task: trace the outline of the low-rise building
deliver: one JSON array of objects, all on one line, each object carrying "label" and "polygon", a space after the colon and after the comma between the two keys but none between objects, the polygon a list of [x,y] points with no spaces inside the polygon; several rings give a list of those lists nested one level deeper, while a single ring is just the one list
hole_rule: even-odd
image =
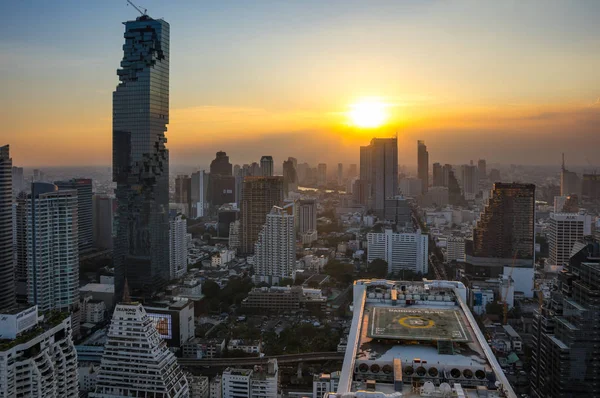
[{"label": "low-rise building", "polygon": [[110,284],[93,283],[89,283],[79,289],[81,297],[87,296],[91,296],[95,300],[99,300],[104,301],[105,305],[107,309],[112,309],[114,302],[114,283]]},{"label": "low-rise building", "polygon": [[331,373],[327,373],[315,374],[313,380],[313,398],[319,398],[324,397],[326,393],[332,392],[336,392],[338,387],[340,376],[340,371]]},{"label": "low-rise building", "polygon": [[303,245],[309,245],[314,242],[318,240],[318,235],[316,230],[310,230],[300,234],[301,240]]},{"label": "low-rise building", "polygon": [[250,340],[236,339],[232,339],[228,342],[227,347],[228,351],[239,350],[249,354],[254,354],[258,355],[262,353],[262,340]]},{"label": "low-rise building", "polygon": [[276,398],[278,395],[278,367],[276,359],[270,359],[267,366],[256,366],[252,369],[236,369],[228,368],[223,372],[222,379],[222,397],[241,397],[264,398]]},{"label": "low-rise building", "polygon": [[94,325],[104,321],[105,320],[106,308],[105,302],[101,300],[96,300],[91,297],[93,296],[85,296],[81,301],[82,323],[94,324]]},{"label": "low-rise building", "polygon": [[182,353],[184,358],[203,359],[211,359],[220,357],[225,347],[225,340],[216,338],[210,339],[195,338],[182,345]]},{"label": "low-rise building", "polygon": [[307,309],[322,310],[326,304],[326,298],[322,293],[320,289],[315,289],[305,288],[300,286],[286,287],[269,287],[255,288],[251,290],[246,298],[242,302],[242,307],[249,309],[278,312],[287,311],[293,311],[306,308]]},{"label": "low-rise building", "polygon": [[186,376],[190,389],[190,398],[209,398],[210,393],[209,384],[209,378],[206,376],[194,376],[188,373]]}]

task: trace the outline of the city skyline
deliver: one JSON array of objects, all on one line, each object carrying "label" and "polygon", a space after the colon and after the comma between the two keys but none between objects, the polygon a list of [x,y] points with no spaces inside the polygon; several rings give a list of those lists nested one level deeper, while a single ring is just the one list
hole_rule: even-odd
[{"label": "city skyline", "polygon": [[[147,0],[143,5],[153,18],[163,17],[174,25],[171,97],[171,120],[167,135],[173,164],[206,164],[217,150],[225,149],[240,164],[269,153],[279,162],[290,155],[313,163],[357,163],[359,145],[366,145],[372,137],[389,137],[398,132],[400,163],[415,164],[414,141],[425,140],[434,160],[444,163],[462,164],[478,155],[491,163],[558,164],[563,150],[572,165],[594,162],[593,143],[598,141],[595,127],[600,120],[599,79],[600,56],[588,49],[594,48],[600,4],[564,2],[513,4],[426,1],[412,4],[385,1],[288,4],[260,2],[249,8],[223,3],[198,6],[187,2],[174,5]],[[38,166],[110,165],[111,141],[110,97],[117,80],[113,73],[120,59],[120,23],[136,16],[136,10],[116,1],[72,7],[76,3],[36,4],[36,11],[48,16],[31,32],[17,28],[31,15],[27,4],[11,3],[7,8],[7,23],[1,28],[0,46],[6,55],[0,63],[6,95],[1,98],[6,130],[14,164],[27,167]],[[353,126],[352,106],[373,97],[385,105],[385,125],[373,129]],[[294,153],[280,153],[282,144],[294,148]],[[312,154],[319,147],[328,147],[327,154]],[[310,21],[311,30],[297,29]]]}]

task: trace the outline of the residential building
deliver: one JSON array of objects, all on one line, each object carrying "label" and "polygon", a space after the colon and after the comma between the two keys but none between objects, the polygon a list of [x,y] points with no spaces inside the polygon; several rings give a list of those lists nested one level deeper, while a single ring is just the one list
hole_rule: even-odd
[{"label": "residential building", "polygon": [[283,174],[284,194],[284,198],[287,198],[290,192],[296,192],[298,189],[298,176],[296,170],[296,165],[297,161],[293,158],[289,157],[286,161],[283,162]]},{"label": "residential building", "polygon": [[[385,210],[385,198],[394,197],[398,194],[398,157],[397,138],[373,138],[369,146],[361,147],[361,179],[368,182],[370,189],[369,197],[370,199],[370,206],[377,216],[383,217]],[[363,162],[369,163],[364,165]]]},{"label": "residential building", "polygon": [[[159,396],[171,398],[181,398],[189,396],[189,386],[184,374],[179,367],[175,356],[163,341],[152,320],[140,303],[123,302],[116,305],[108,332],[101,364],[98,374],[95,392],[90,394],[90,398],[109,398],[117,396]],[[128,301],[126,287],[124,301]]]},{"label": "residential building", "polygon": [[474,313],[480,316],[486,313],[486,309],[488,304],[495,302],[495,296],[493,290],[480,288],[476,286],[473,286],[470,292],[471,294],[471,307]]},{"label": "residential building", "polygon": [[327,184],[327,165],[323,163],[319,163],[317,169],[317,186],[320,187],[325,187]]},{"label": "residential building", "polygon": [[418,141],[418,172],[417,174],[419,179],[421,180],[422,186],[421,192],[426,193],[428,189],[429,173],[429,156],[426,145],[425,145],[424,141]]},{"label": "residential building", "polygon": [[188,380],[190,392],[190,398],[209,398],[210,391],[209,386],[209,378],[206,376],[194,376],[188,373],[186,377]]},{"label": "residential building", "polygon": [[433,166],[433,182],[432,186],[437,187],[443,187],[448,185],[444,183],[444,170],[441,164],[439,163],[434,163]]},{"label": "residential building", "polygon": [[225,398],[231,397],[274,398],[278,397],[278,379],[279,381],[278,367],[276,359],[269,359],[267,366],[258,366],[253,369],[239,369],[227,368],[222,375],[222,397]]},{"label": "residential building", "polygon": [[239,219],[240,211],[235,204],[228,204],[220,207],[218,211],[217,218],[217,236],[223,238],[228,238],[231,224]]},{"label": "residential building", "polygon": [[578,213],[551,213],[548,237],[549,253],[548,264],[561,266],[568,264],[573,246],[576,242],[581,240],[586,236],[592,235],[592,217],[583,210]]},{"label": "residential building", "polygon": [[[417,282],[382,280],[356,280],[353,289],[353,317],[337,391],[325,394],[325,398],[332,398],[342,396],[346,398],[370,396],[385,398],[404,396],[508,397],[517,398],[466,303],[467,288],[460,282],[440,280]],[[375,340],[377,344],[369,343]]]},{"label": "residential building", "polygon": [[448,237],[446,244],[446,261],[451,262],[449,261],[465,262],[465,239],[461,237]]},{"label": "residential building", "polygon": [[600,357],[597,351],[600,344],[600,337],[597,332],[600,327],[600,311],[596,292],[600,283],[600,243],[592,238],[575,243],[570,259],[556,280],[556,288],[552,291],[550,299],[544,301],[540,309],[535,312],[532,328],[532,354],[530,378],[531,394],[533,398],[579,398],[600,396],[600,385],[596,382],[600,377]]},{"label": "residential building", "polygon": [[55,313],[47,314],[44,320],[38,318],[38,309],[36,305],[23,310],[16,310],[0,315],[0,398],[28,397],[79,398],[79,390],[77,370],[77,357],[72,338],[71,319],[67,313]]},{"label": "residential building", "polygon": [[220,357],[225,348],[225,339],[219,338],[206,339],[194,338],[183,344],[182,348],[183,358],[204,359],[211,359]]},{"label": "residential building", "polygon": [[108,195],[94,194],[92,198],[92,236],[93,246],[99,249],[113,249],[114,228],[113,223],[117,205],[114,197]]},{"label": "residential building", "polygon": [[402,270],[409,270],[416,273],[427,274],[428,270],[428,234],[423,234],[418,229],[416,233],[394,233],[391,229],[387,229],[382,233],[367,233],[368,255],[367,259],[369,263],[376,259],[382,259],[388,263],[388,274],[401,275]]},{"label": "residential building", "polygon": [[113,249],[113,261],[115,269],[116,296],[122,297],[126,278],[134,296],[151,296],[168,282],[169,276],[169,154],[166,144],[165,132],[169,119],[169,24],[162,19],[155,20],[147,15],[142,15],[135,20],[125,22],[123,57],[117,72],[119,83],[113,94],[113,180],[117,186],[115,192],[118,206],[115,219],[117,228]]},{"label": "residential building", "polygon": [[187,271],[187,264],[188,248],[186,236],[187,234],[187,220],[183,215],[179,214],[171,217],[169,231],[169,262],[170,268],[169,279],[171,280],[181,278]]},{"label": "residential building", "polygon": [[304,245],[309,245],[318,240],[318,235],[316,230],[309,230],[305,232],[300,234],[301,243]]},{"label": "residential building", "polygon": [[204,216],[208,206],[207,195],[209,183],[209,175],[203,170],[192,173],[191,178],[191,218],[199,218]]},{"label": "residential building", "polygon": [[261,171],[261,175],[264,177],[270,177],[274,175],[274,163],[273,158],[274,157],[265,155],[261,157],[260,163]]},{"label": "residential building", "polygon": [[241,252],[245,254],[253,254],[255,244],[266,220],[267,215],[273,207],[281,204],[283,200],[283,177],[277,176],[271,177],[245,177],[242,195],[240,226],[241,244]]},{"label": "residential building", "polygon": [[367,205],[370,197],[370,186],[368,181],[359,179],[354,182],[352,189],[352,196],[355,203],[363,205]]},{"label": "residential building", "polygon": [[23,190],[26,186],[24,177],[23,168],[14,166],[12,168],[12,183],[13,195],[15,196]]},{"label": "residential building", "polygon": [[461,165],[461,187],[463,195],[466,200],[474,200],[476,195],[479,191],[478,187],[479,183],[478,171],[477,166],[473,165],[473,160],[470,165]]},{"label": "residential building", "polygon": [[298,212],[298,232],[302,234],[309,231],[317,231],[317,207],[315,199],[302,199],[299,201]]},{"label": "residential building", "polygon": [[13,193],[12,182],[12,159],[10,158],[9,145],[0,147],[0,312],[8,310],[12,308],[16,305],[15,294],[15,267],[13,255],[13,216],[12,197]]},{"label": "residential building", "polygon": [[60,190],[77,190],[77,200],[78,208],[77,208],[79,252],[82,253],[91,250],[93,247],[93,195],[92,180],[84,178],[77,178],[65,181],[57,181],[54,183],[58,188]]},{"label": "residential building", "polygon": [[465,273],[472,279],[484,279],[498,277],[503,271],[505,266],[526,269],[530,274],[527,278],[532,287],[525,293],[528,297],[532,296],[534,255],[535,217],[535,185],[531,184],[511,183],[495,183],[490,198],[473,230],[473,239],[466,241],[466,256]]},{"label": "residential building", "polygon": [[185,175],[178,175],[175,180],[175,203],[180,204],[184,210],[184,214],[187,218],[191,216],[191,207],[192,201],[191,196],[192,192],[191,185],[192,180],[189,176]]},{"label": "residential building", "polygon": [[295,252],[296,235],[295,222],[295,216],[293,213],[293,206],[282,207],[274,206],[266,218],[266,221],[255,245],[254,269],[256,280],[266,281],[271,284],[278,283],[280,279],[286,278],[290,278],[295,268],[295,263],[296,259]]},{"label": "residential building", "polygon": [[89,295],[82,298],[81,303],[81,323],[84,324],[86,323],[95,325],[104,321],[107,309],[104,301],[100,300],[93,299],[92,295]]},{"label": "residential building", "polygon": [[484,159],[479,159],[477,164],[478,174],[479,180],[486,180],[487,178],[487,167],[486,160]]},{"label": "residential building", "polygon": [[210,379],[209,388],[209,397],[212,398],[221,398],[223,397],[222,392],[222,380],[220,375],[216,375],[211,381]]},{"label": "residential building", "polygon": [[237,250],[241,248],[240,226],[240,222],[241,221],[237,220],[230,224],[229,236],[228,245],[230,249],[236,252],[237,252]]},{"label": "residential building", "polygon": [[253,354],[258,355],[262,353],[263,346],[261,340],[252,340],[234,339],[230,339],[227,345],[227,349],[230,351],[242,351],[248,354]]},{"label": "residential building", "polygon": [[242,302],[242,307],[248,309],[255,310],[260,312],[269,311],[277,312],[296,311],[303,309],[308,309],[317,310],[324,309],[327,299],[322,293],[320,289],[311,289],[298,286],[285,287],[273,286],[269,287],[253,288]]},{"label": "residential building", "polygon": [[67,311],[72,311],[79,307],[79,264],[78,241],[78,215],[77,190],[60,190],[53,184],[40,182],[32,184],[32,192],[27,199],[27,268],[28,302],[33,305],[37,305],[41,313],[52,310]]}]

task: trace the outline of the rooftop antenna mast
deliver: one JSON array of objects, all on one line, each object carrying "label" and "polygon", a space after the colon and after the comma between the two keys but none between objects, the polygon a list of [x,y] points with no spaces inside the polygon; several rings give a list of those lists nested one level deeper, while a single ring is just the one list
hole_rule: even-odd
[{"label": "rooftop antenna mast", "polygon": [[143,16],[147,15],[147,9],[144,8],[143,11],[130,0],[127,0],[127,3],[133,7]]}]

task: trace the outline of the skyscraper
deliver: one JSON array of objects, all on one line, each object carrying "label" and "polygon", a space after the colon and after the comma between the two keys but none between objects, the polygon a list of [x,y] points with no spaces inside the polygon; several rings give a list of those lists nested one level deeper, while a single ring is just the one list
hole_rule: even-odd
[{"label": "skyscraper", "polygon": [[12,201],[12,159],[10,158],[9,145],[0,147],[0,311],[9,309],[15,305],[15,283],[14,278],[15,272],[13,256],[13,229],[12,222],[13,218]]},{"label": "skyscraper", "polygon": [[600,245],[597,240],[587,239],[573,245],[571,256],[556,280],[556,288],[552,290],[550,301],[546,299],[540,309],[535,312],[532,327],[531,384],[531,395],[536,398],[579,398],[600,396],[600,387],[597,382],[600,377],[600,356],[598,352],[600,337],[597,331],[600,329],[600,309],[598,305],[597,292],[600,285]]},{"label": "skyscraper", "polygon": [[583,174],[582,183],[582,197],[591,200],[600,200],[600,175],[594,173],[592,174]]},{"label": "skyscraper", "polygon": [[343,165],[342,163],[338,163],[337,170],[337,185],[340,186],[343,184]]},{"label": "skyscraper", "polygon": [[210,165],[210,172],[211,176],[215,175],[230,176],[232,175],[232,166],[230,162],[229,163],[229,158],[224,151],[218,151],[215,158]]},{"label": "skyscraper", "polygon": [[283,200],[283,177],[279,176],[273,176],[271,177],[245,177],[243,185],[240,220],[241,236],[241,252],[245,254],[252,254],[254,251],[254,245],[272,207],[281,204]]},{"label": "skyscraper", "polygon": [[284,192],[284,197],[288,196],[289,192],[294,192],[298,190],[298,177],[296,169],[295,162],[293,158],[287,158],[289,159],[283,162],[283,170]]},{"label": "skyscraper", "polygon": [[55,184],[60,190],[77,190],[78,216],[78,226],[79,252],[81,253],[92,249],[93,245],[93,224],[92,197],[93,195],[92,180],[84,178],[77,178],[66,181],[56,181]]},{"label": "skyscraper", "polygon": [[270,156],[264,155],[266,156],[262,156],[260,161],[261,169],[262,176],[266,177],[273,176],[274,172],[274,164],[272,156]]},{"label": "skyscraper", "polygon": [[175,180],[175,203],[182,204],[185,211],[185,216],[189,217],[191,213],[191,202],[192,204],[191,195],[192,192],[191,187],[191,178],[186,175],[178,175]]},{"label": "skyscraper", "polygon": [[323,163],[319,163],[318,165],[317,172],[317,183],[318,187],[325,187],[327,184],[327,164]]},{"label": "skyscraper", "polygon": [[27,200],[27,272],[28,300],[30,304],[37,305],[40,312],[44,312],[52,310],[67,311],[72,311],[78,308],[79,300],[79,266],[78,239],[78,207],[76,190],[59,190],[56,185],[48,183],[32,183],[32,191]]},{"label": "skyscraper", "polygon": [[433,166],[433,182],[432,186],[437,187],[442,186],[446,186],[444,183],[444,172],[441,164],[439,163],[434,163]]},{"label": "skyscraper", "polygon": [[584,211],[577,213],[550,213],[550,222],[548,242],[549,246],[549,253],[548,264],[562,266],[568,263],[573,246],[576,242],[582,240],[585,236],[589,236],[593,233],[591,229],[592,223],[592,217]]},{"label": "skyscraper", "polygon": [[298,206],[298,215],[299,221],[298,232],[302,234],[308,231],[317,230],[317,210],[316,203],[314,199],[300,199]]},{"label": "skyscraper", "polygon": [[489,175],[490,180],[492,183],[501,182],[501,177],[500,170],[496,169],[492,168]]},{"label": "skyscraper", "polygon": [[[495,183],[489,200],[473,230],[473,239],[466,242],[466,272],[471,278],[479,277],[483,278],[496,277],[502,273],[505,266],[510,267],[513,263],[513,257],[515,267],[529,269],[533,278],[535,222],[535,185],[531,184],[509,183]],[[530,291],[523,293],[531,295]]]},{"label": "skyscraper", "polygon": [[170,279],[176,279],[182,277],[187,271],[187,261],[188,251],[186,235],[187,235],[187,221],[180,213],[170,218],[169,244],[170,254]]},{"label": "skyscraper", "polygon": [[121,297],[126,278],[135,296],[150,296],[167,283],[169,276],[169,222],[168,218],[169,192],[169,155],[166,145],[165,133],[169,118],[169,24],[162,19],[156,20],[143,14],[135,20],[125,22],[125,39],[123,59],[117,73],[120,81],[113,95],[113,180],[117,185],[115,192],[118,205],[116,216],[116,234],[113,252],[113,259],[115,270],[115,295]]},{"label": "skyscraper", "polygon": [[25,188],[24,171],[22,167],[18,167],[14,166],[12,168],[12,176],[13,194],[15,195],[22,191]]},{"label": "skyscraper", "polygon": [[466,200],[473,200],[478,192],[478,188],[479,182],[477,166],[473,165],[472,160],[470,165],[461,165],[461,179],[462,189],[463,195]]},{"label": "skyscraper", "polygon": [[428,189],[429,173],[429,157],[426,145],[425,145],[424,141],[418,141],[418,178],[420,178],[422,182],[422,192],[426,193]]},{"label": "skyscraper", "polygon": [[574,172],[567,170],[565,164],[564,152],[562,155],[562,161],[560,181],[561,191],[561,196],[577,195],[580,196],[582,184],[580,179],[578,175]]},{"label": "skyscraper", "polygon": [[208,181],[209,177],[204,170],[200,170],[191,174],[191,199],[192,207],[191,218],[198,218],[204,216],[204,212],[207,206],[207,201]]},{"label": "skyscraper", "polygon": [[347,175],[350,178],[358,177],[357,164],[350,164]]},{"label": "skyscraper", "polygon": [[113,245],[113,221],[116,208],[115,198],[107,195],[94,194],[92,199],[93,207],[92,216],[93,230],[93,240],[95,248],[104,249],[112,249]]},{"label": "skyscraper", "polygon": [[[398,159],[397,138],[373,138],[369,146],[361,147],[361,181],[364,176],[370,186],[370,202],[372,208],[379,217],[383,217],[386,198],[395,197],[398,193]],[[363,166],[363,162],[369,163]]]},{"label": "skyscraper", "polygon": [[123,302],[116,305],[109,329],[95,389],[89,396],[95,398],[130,397],[134,396],[139,397],[187,398],[189,394],[189,387],[185,376],[177,363],[176,357],[169,349],[157,330],[153,325],[153,321],[140,303]]},{"label": "skyscraper", "polygon": [[279,283],[284,278],[290,278],[295,268],[295,244],[296,240],[295,221],[295,216],[293,212],[293,205],[289,205],[285,207],[274,206],[266,217],[266,221],[255,245],[255,255],[254,259],[255,279],[256,282],[264,281],[273,284]]},{"label": "skyscraper", "polygon": [[487,169],[486,160],[484,159],[480,159],[479,158],[477,167],[478,169],[478,174],[479,180],[483,180],[487,179]]}]

